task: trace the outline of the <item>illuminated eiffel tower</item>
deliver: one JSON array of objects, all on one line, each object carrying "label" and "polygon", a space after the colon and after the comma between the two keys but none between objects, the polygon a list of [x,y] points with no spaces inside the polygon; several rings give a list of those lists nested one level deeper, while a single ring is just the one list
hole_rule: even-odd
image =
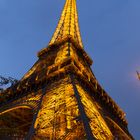
[{"label": "illuminated eiffel tower", "polygon": [[22,79],[13,86],[0,93],[0,140],[97,140],[131,140],[133,139],[127,128],[127,122],[125,118],[125,114],[98,83],[90,67],[92,63],[91,59],[84,50],[80,34],[76,4],[76,0],[66,0],[57,28],[47,48],[42,49],[38,54],[38,60]]}]

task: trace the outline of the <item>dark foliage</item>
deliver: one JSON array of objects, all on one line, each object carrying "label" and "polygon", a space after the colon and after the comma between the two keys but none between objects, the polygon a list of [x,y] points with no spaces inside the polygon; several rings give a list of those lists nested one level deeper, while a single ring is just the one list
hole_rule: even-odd
[{"label": "dark foliage", "polygon": [[6,78],[2,76],[0,76],[0,92],[3,91],[3,86],[5,86],[9,84],[11,85],[9,86],[12,86],[18,82],[19,81],[11,77]]}]

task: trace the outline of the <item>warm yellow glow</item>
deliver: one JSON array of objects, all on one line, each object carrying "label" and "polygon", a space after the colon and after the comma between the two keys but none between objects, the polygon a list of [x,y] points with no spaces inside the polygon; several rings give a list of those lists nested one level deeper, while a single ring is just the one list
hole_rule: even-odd
[{"label": "warm yellow glow", "polygon": [[4,111],[0,113],[0,115],[2,115],[8,112],[21,108],[31,109],[31,107],[27,106],[16,106],[18,107],[14,107]]},{"label": "warm yellow glow", "polygon": [[86,113],[88,117],[90,120],[90,124],[94,137],[99,140],[113,140],[113,136],[110,130],[102,116],[100,114],[97,108],[96,104],[98,104],[87,94],[89,93],[86,93],[80,85],[77,85],[78,90],[81,97],[82,102],[85,108]]},{"label": "warm yellow glow", "polygon": [[55,87],[52,86],[51,88],[46,91],[46,95],[44,96],[41,108],[38,115],[36,123],[35,122],[36,136],[39,137],[51,139],[55,138],[56,139],[61,139],[65,138],[66,140],[71,139],[80,138],[80,137],[84,138],[85,133],[83,127],[83,125],[81,121],[78,121],[79,113],[79,112],[76,99],[75,100],[73,88],[71,84],[69,84],[69,79],[67,78],[62,81],[57,83],[53,83],[55,84]]},{"label": "warm yellow glow", "polygon": [[113,120],[108,117],[106,117],[111,126],[112,132],[114,128],[115,131],[113,132],[116,134],[113,134],[118,136],[118,139],[122,140],[126,139],[124,140],[132,140],[121,128],[118,124],[116,124]]},{"label": "warm yellow glow", "polygon": [[82,48],[83,46],[81,38],[80,31],[78,23],[78,17],[77,12],[76,1],[74,0],[67,0],[66,2],[60,18],[58,25],[54,34],[49,44],[52,44],[66,36],[70,35],[75,39],[76,39],[77,42]]},{"label": "warm yellow glow", "polygon": [[[15,110],[19,108],[26,108],[31,109],[28,105],[32,106],[36,112],[34,114],[38,113],[35,122],[33,122],[33,126],[35,130],[32,140],[87,140],[87,130],[85,126],[89,125],[88,127],[95,139],[100,140],[114,140],[114,131],[118,131],[124,135],[128,135],[119,127],[114,127],[112,132],[111,128],[106,122],[106,115],[109,114],[100,103],[102,100],[98,102],[90,95],[92,91],[95,91],[91,94],[96,94],[97,89],[99,93],[102,97],[105,95],[106,104],[109,104],[110,101],[113,102],[112,107],[121,110],[107,94],[104,94],[105,91],[100,88],[99,89],[99,85],[90,68],[92,62],[82,47],[83,47],[79,29],[77,11],[76,4],[76,0],[66,0],[66,2],[59,21],[58,25],[54,34],[51,40],[48,48],[42,50],[39,54],[39,59],[31,69],[25,75],[21,80],[19,85],[15,88],[17,91],[21,91],[22,96],[22,90],[21,86],[25,87],[29,94],[14,101],[14,103],[19,103],[18,107],[13,107],[11,108],[7,110],[0,113],[2,115],[10,111]],[[110,121],[112,126],[114,126],[115,122]],[[88,89],[91,85],[90,94]],[[45,86],[46,91],[42,90]],[[27,113],[27,119],[30,117]],[[30,121],[26,123],[31,123],[31,119],[29,119]],[[26,118],[22,119],[24,124],[24,121]],[[95,83],[91,82],[95,80]],[[84,82],[85,86],[82,86]],[[33,94],[34,91],[37,94]],[[25,106],[26,102],[28,106]],[[20,105],[24,104],[24,107]],[[26,115],[24,112],[22,115]],[[125,136],[129,139],[129,136]],[[17,135],[15,133],[13,136]],[[13,115],[16,116],[16,113]],[[73,77],[71,76],[73,73]],[[5,107],[1,109],[5,109]]]}]

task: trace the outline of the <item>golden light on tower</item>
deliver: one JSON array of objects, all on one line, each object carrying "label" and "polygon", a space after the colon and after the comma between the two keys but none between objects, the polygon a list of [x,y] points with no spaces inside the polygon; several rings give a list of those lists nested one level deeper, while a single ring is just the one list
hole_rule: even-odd
[{"label": "golden light on tower", "polygon": [[[41,50],[38,54],[38,59],[34,66],[30,69],[16,85],[3,92],[0,96],[0,118],[0,134],[3,138],[7,136],[12,137],[16,136],[14,140],[78,140],[111,140],[115,139],[124,140],[131,140],[133,139],[127,128],[127,121],[122,110],[113,100],[100,85],[97,81],[90,67],[92,65],[92,61],[84,49],[81,37],[78,22],[78,17],[77,13],[76,0],[66,0],[66,2],[57,27],[55,32],[50,42],[47,47]],[[11,116],[8,123],[8,119],[2,119]],[[2,132],[3,128],[8,131]],[[29,106],[29,109],[25,108],[20,108]],[[16,121],[18,116],[19,122]]]}]

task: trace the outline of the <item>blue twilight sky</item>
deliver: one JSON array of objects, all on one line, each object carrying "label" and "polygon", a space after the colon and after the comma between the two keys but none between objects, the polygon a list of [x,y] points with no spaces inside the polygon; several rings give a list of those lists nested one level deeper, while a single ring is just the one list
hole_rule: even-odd
[{"label": "blue twilight sky", "polygon": [[[140,140],[140,82],[136,77],[135,71],[140,69],[140,0],[77,0],[77,2],[81,32],[85,49],[94,61],[92,68],[99,82],[109,94],[119,105],[126,112],[129,125],[129,129],[137,140]],[[47,45],[55,29],[65,0],[0,0],[0,75],[11,76],[19,79],[27,72],[37,59],[36,55],[38,51]]]}]

